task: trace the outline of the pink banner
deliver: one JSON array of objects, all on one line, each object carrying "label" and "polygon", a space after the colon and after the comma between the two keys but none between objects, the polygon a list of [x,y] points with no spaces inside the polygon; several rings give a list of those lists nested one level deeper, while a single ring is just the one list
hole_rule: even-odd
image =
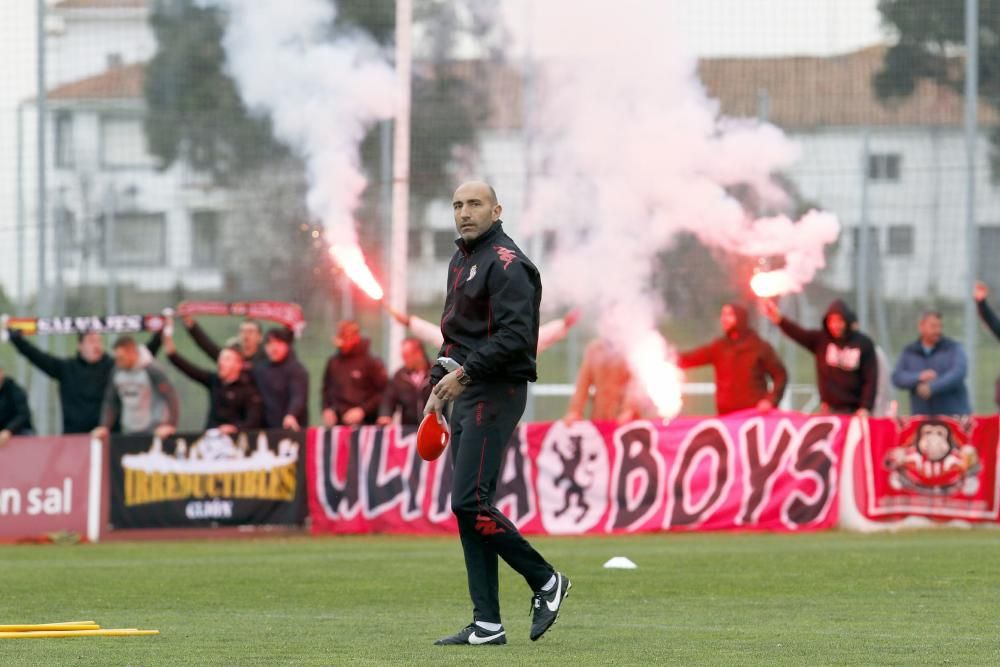
[{"label": "pink banner", "polygon": [[[39,438],[14,438],[0,450],[0,541],[14,541],[43,538],[56,533],[75,533],[81,536],[88,536],[88,519],[92,539],[96,539],[95,533],[98,526],[100,487],[100,446],[93,448],[89,435]],[[92,479],[96,473],[96,493],[91,493]],[[97,466],[92,464],[95,453]]]},{"label": "pink banner", "polygon": [[941,519],[958,519],[970,521],[997,521],[1000,517],[1000,458],[1000,417],[990,416],[955,419],[939,417],[918,417],[897,420],[877,419],[862,421],[855,465],[855,500],[863,515],[870,520],[890,521],[913,515]]},{"label": "pink banner", "polygon": [[[668,423],[639,421],[619,426],[609,423],[554,423],[522,425],[512,438],[497,486],[496,503],[526,534],[587,534],[726,529],[794,531],[829,528],[837,522],[837,478],[849,418],[775,412],[765,415],[750,412],[723,418],[681,418]],[[311,429],[307,439],[307,473],[310,512],[314,532],[351,533],[429,533],[455,530],[449,494],[453,472],[449,450],[435,462],[423,462],[416,453],[413,429],[366,427],[359,429]]]}]

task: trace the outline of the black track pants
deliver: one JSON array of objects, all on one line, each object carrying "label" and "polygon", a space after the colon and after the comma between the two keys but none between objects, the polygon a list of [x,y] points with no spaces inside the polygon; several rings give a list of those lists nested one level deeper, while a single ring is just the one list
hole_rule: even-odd
[{"label": "black track pants", "polygon": [[499,623],[498,556],[524,577],[532,591],[538,591],[554,573],[553,568],[521,535],[514,525],[493,504],[504,451],[525,408],[527,389],[526,383],[473,383],[455,400],[451,421],[452,434],[451,449],[454,465],[454,482],[452,494],[452,509],[457,518],[466,565],[470,595],[473,603],[475,620]]}]

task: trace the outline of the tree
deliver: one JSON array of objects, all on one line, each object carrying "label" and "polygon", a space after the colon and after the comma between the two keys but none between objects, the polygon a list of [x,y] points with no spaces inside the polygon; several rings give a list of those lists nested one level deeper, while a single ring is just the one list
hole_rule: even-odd
[{"label": "tree", "polygon": [[[911,96],[920,80],[928,80],[962,91],[964,86],[964,63],[956,54],[965,47],[965,23],[964,0],[880,0],[878,5],[884,24],[898,34],[898,41],[886,51],[883,67],[873,78],[873,86],[879,98],[885,101]],[[1000,0],[979,0],[979,47],[978,87],[980,99],[1000,111]],[[1000,171],[1000,129],[994,128],[991,137],[994,148],[991,160],[994,176]]]},{"label": "tree", "polygon": [[221,41],[223,30],[217,10],[198,6],[193,0],[157,0],[151,15],[151,23],[158,45],[157,51],[146,70],[145,94],[148,110],[145,119],[145,129],[150,151],[160,159],[163,169],[181,160],[197,170],[209,173],[219,185],[230,185],[239,174],[256,168],[274,156],[282,156],[285,150],[273,140],[269,120],[251,117],[242,102],[235,84],[224,72],[225,56]]}]

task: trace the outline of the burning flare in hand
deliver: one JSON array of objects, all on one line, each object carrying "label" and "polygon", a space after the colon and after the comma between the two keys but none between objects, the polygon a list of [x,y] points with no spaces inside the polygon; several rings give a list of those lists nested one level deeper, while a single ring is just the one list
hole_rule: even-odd
[{"label": "burning flare in hand", "polygon": [[760,298],[770,298],[783,295],[793,291],[797,291],[797,285],[788,272],[783,269],[769,271],[761,271],[754,274],[750,282],[750,286],[753,292]]},{"label": "burning flare in hand", "polygon": [[355,245],[343,245],[335,244],[330,247],[331,255],[347,276],[372,299],[377,301],[383,299],[384,291],[374,277],[366,263],[359,247]]},{"label": "burning flare in hand", "polygon": [[683,374],[673,362],[664,339],[657,332],[650,332],[632,346],[628,353],[630,368],[654,405],[658,415],[664,418],[672,418],[681,411],[681,388],[683,381]]}]

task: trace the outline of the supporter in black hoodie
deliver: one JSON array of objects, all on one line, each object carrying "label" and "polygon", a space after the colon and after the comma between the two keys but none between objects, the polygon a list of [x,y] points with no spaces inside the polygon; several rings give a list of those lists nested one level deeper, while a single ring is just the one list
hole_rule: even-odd
[{"label": "supporter in black hoodie", "polygon": [[79,335],[76,356],[71,358],[59,358],[42,351],[24,338],[19,331],[10,330],[10,339],[15,348],[35,366],[58,383],[62,412],[63,434],[88,433],[99,425],[104,394],[115,362],[105,351],[102,336],[95,332]]},{"label": "supporter in black hoodie", "polygon": [[759,337],[749,325],[747,309],[737,304],[725,304],[721,310],[719,322],[724,335],[703,346],[679,355],[678,366],[683,369],[712,364],[715,372],[717,412],[723,414],[748,409],[768,410],[777,405],[783,395],[787,380],[787,372],[771,345]]},{"label": "supporter in black hoodie", "polygon": [[370,341],[361,337],[358,324],[350,319],[339,322],[337,333],[332,340],[339,352],[329,358],[324,375],[322,389],[323,422],[328,428],[338,424],[348,425],[374,424],[378,416],[379,408],[387,383],[387,374],[383,362],[369,353]]},{"label": "supporter in black hoodie", "polygon": [[832,302],[823,319],[823,329],[807,330],[783,316],[774,301],[766,301],[767,315],[789,337],[814,354],[818,387],[823,411],[844,414],[855,413],[866,416],[871,413],[875,400],[878,376],[878,364],[873,341],[853,327],[857,318],[844,302],[838,299]]},{"label": "supporter in black hoodie", "polygon": [[296,356],[292,348],[293,334],[288,328],[280,327],[268,330],[265,340],[265,349],[268,359],[266,363],[254,364],[252,373],[256,384],[261,393],[264,407],[264,424],[266,428],[296,430],[304,429],[308,424],[308,373]]}]

